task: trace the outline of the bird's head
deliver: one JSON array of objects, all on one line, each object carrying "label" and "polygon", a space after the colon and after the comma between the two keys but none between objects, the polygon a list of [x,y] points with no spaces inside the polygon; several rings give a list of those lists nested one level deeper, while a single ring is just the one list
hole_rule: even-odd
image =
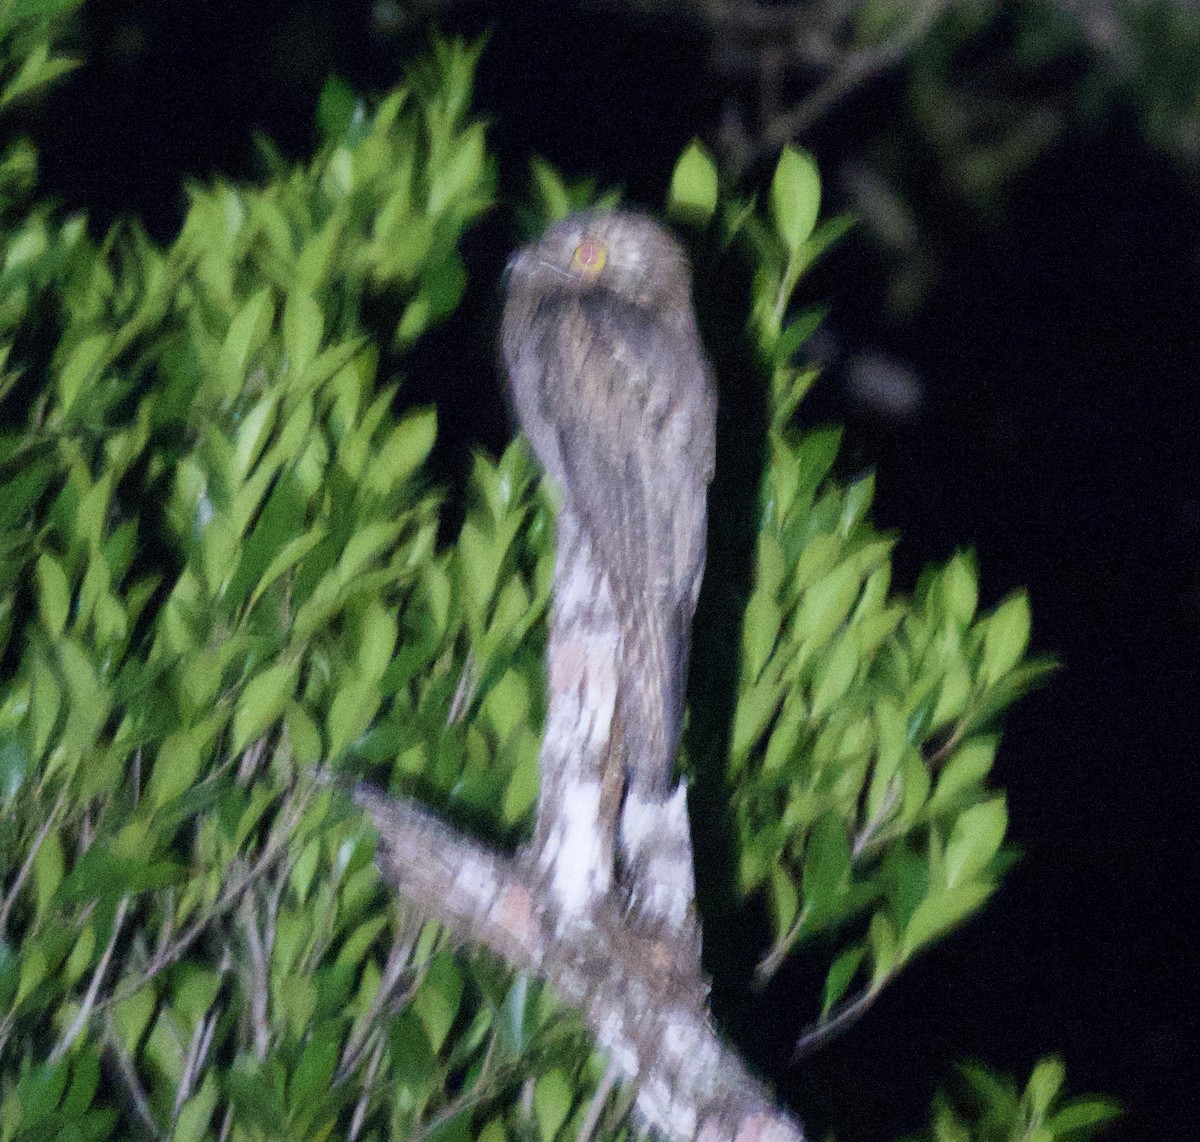
[{"label": "bird's head", "polygon": [[541,240],[519,252],[510,269],[536,291],[586,290],[603,289],[632,304],[667,312],[681,307],[690,309],[691,280],[688,260],[680,243],[661,225],[641,213],[623,211],[608,213],[576,213],[551,226]]}]

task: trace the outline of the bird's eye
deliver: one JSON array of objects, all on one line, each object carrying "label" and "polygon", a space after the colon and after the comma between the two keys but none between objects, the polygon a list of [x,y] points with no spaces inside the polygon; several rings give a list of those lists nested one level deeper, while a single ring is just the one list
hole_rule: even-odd
[{"label": "bird's eye", "polygon": [[584,237],[576,248],[572,260],[572,264],[575,269],[589,276],[599,273],[605,266],[607,259],[607,252],[605,246],[600,242],[592,238]]}]

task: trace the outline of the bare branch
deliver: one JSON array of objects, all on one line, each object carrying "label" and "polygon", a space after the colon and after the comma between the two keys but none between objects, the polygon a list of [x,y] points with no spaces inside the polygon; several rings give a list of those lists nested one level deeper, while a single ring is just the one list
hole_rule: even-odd
[{"label": "bare branch", "polygon": [[759,155],[773,152],[810,127],[851,91],[890,68],[903,59],[924,36],[936,18],[949,7],[952,0],[924,0],[903,26],[887,39],[856,50],[839,63],[828,77],[794,107],[777,115],[763,125],[758,146]]},{"label": "bare branch", "polygon": [[506,857],[461,834],[415,803],[391,800],[363,787],[354,795],[380,830],[381,847],[378,859],[384,877],[423,911],[464,937],[485,946],[517,968],[545,977],[565,1001],[577,1008],[622,1077],[637,1086],[635,1109],[641,1120],[671,1139],[800,1142],[804,1136],[797,1122],[774,1104],[763,1085],[747,1072],[740,1059],[715,1036],[708,1018],[706,982],[697,974],[681,971],[673,942],[638,930],[626,923],[622,899],[615,892],[601,899],[587,917],[564,913],[542,889],[536,864],[524,856]]}]

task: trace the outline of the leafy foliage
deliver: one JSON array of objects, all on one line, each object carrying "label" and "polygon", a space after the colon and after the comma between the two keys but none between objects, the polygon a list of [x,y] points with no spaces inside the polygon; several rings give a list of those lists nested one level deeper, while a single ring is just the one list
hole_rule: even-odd
[{"label": "leafy foliage", "polygon": [[1014,1085],[977,1064],[961,1066],[963,1091],[954,1101],[940,1093],[935,1102],[932,1127],[923,1137],[933,1142],[1016,1142],[1051,1142],[1056,1138],[1078,1139],[1087,1138],[1117,1117],[1121,1111],[1109,1100],[1092,1095],[1063,1102],[1062,1095],[1065,1069],[1060,1059],[1049,1057],[1037,1063],[1023,1092],[1018,1092]]},{"label": "leafy foliage", "polygon": [[[33,199],[35,154],[14,142],[0,160],[0,400],[0,655],[0,1138],[536,1138],[575,1137],[586,1120],[616,1139],[629,1134],[578,1023],[533,982],[480,955],[452,949],[445,934],[388,898],[374,867],[373,835],[318,770],[331,765],[421,797],[502,843],[522,837],[536,799],[543,619],[552,576],[552,506],[519,442],[497,461],[476,460],[468,515],[453,545],[438,548],[439,500],[423,469],[437,429],[432,409],[395,413],[397,381],[382,379],[363,304],[382,297],[398,316],[393,339],[400,354],[457,304],[465,281],[458,240],[491,200],[493,178],[482,126],[467,113],[477,47],[443,41],[373,110],[335,81],[317,108],[323,143],[311,163],[293,167],[271,152],[272,176],[260,187],[194,186],[180,237],[162,249],[131,223],[93,241],[82,218],[62,218]],[[996,742],[991,720],[1039,671],[1024,660],[1030,615],[1022,595],[977,618],[975,567],[966,555],[927,575],[913,601],[888,597],[888,540],[869,525],[870,480],[842,488],[828,478],[837,437],[796,434],[791,416],[813,375],[791,362],[815,318],[787,316],[796,281],[845,223],[818,225],[817,172],[797,151],[781,160],[766,220],[747,203],[718,198],[710,159],[693,148],[672,182],[672,203],[721,242],[748,241],[758,267],[751,329],[772,384],[771,458],[764,480],[757,583],[746,615],[741,696],[729,766],[736,783],[743,891],[770,893],[777,921],[768,967],[819,930],[846,933],[825,988],[827,1017],[860,975],[870,994],[989,895],[1003,864],[1004,800],[985,784]],[[0,6],[5,103],[62,73],[48,46],[72,3]],[[548,168],[538,182],[545,205],[573,200]]]},{"label": "leafy foliage", "polygon": [[1004,797],[986,784],[997,743],[994,716],[1046,670],[1047,663],[1025,660],[1031,619],[1027,599],[1019,592],[979,617],[977,569],[966,553],[924,574],[911,601],[889,595],[892,539],[875,531],[867,516],[874,485],[870,475],[844,488],[828,478],[840,440],[835,429],[798,433],[792,414],[816,375],[792,360],[821,315],[808,311],[788,320],[789,300],[801,275],[848,224],[841,218],[818,226],[819,182],[810,158],[788,147],[775,170],[767,219],[736,199],[724,206],[719,228],[744,235],[756,252],[751,327],[759,357],[770,373],[769,456],[761,492],[756,581],[744,614],[739,695],[729,761],[740,847],[739,881],[742,891],[769,894],[776,936],[759,967],[770,975],[793,949],[821,933],[844,933],[843,945],[829,966],[818,1033],[859,977],[863,990],[851,1006],[868,1001],[915,955],[986,902],[1009,858],[1002,846],[1007,822]]},{"label": "leafy foliage", "polygon": [[909,317],[923,307],[935,285],[945,240],[939,219],[965,211],[978,223],[995,229],[1009,221],[1011,203],[1024,175],[1074,130],[1100,134],[1115,122],[1136,121],[1152,147],[1170,158],[1194,187],[1200,166],[1200,10],[1171,0],[1112,0],[1091,5],[1035,0],[999,5],[987,0],[958,0],[948,5],[903,65],[904,106],[879,119],[888,125],[871,138],[859,163],[857,199],[868,230],[893,265],[888,295],[895,316]]},{"label": "leafy foliage", "polygon": [[[386,778],[444,804],[523,823],[535,795],[540,648],[521,644],[548,595],[550,572],[546,506],[532,495],[530,466],[519,448],[476,471],[477,502],[454,551],[436,554],[437,501],[421,471],[436,431],[432,409],[394,416],[395,383],[381,384],[360,311],[364,297],[384,293],[400,313],[396,339],[405,346],[457,303],[463,280],[457,239],[491,199],[482,128],[465,117],[476,48],[439,43],[428,67],[371,112],[331,85],[320,107],[326,145],[308,167],[283,168],[263,188],[196,187],[180,238],[162,251],[131,225],[91,243],[82,220],[9,210],[5,241],[6,424],[24,424],[2,438],[5,681],[0,702],[4,811],[0,1042],[4,1052],[6,1137],[38,1137],[50,1122],[95,1138],[137,1129],[189,1139],[228,1125],[234,1138],[321,1135],[357,1119],[359,1131],[468,1137],[464,1107],[505,1098],[542,1043],[579,1039],[533,988],[449,956],[442,934],[395,910],[377,881],[371,834],[311,774],[319,759],[388,760]],[[45,356],[23,351],[22,323],[36,309],[58,339]],[[119,1078],[120,1098],[98,1084],[102,1058]]]}]

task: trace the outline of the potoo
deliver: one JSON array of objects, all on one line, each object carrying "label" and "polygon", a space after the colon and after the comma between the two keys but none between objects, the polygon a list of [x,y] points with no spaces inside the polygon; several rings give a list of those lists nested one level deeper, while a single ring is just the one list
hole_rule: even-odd
[{"label": "potoo", "polygon": [[562,490],[564,511],[572,513],[612,594],[620,630],[616,710],[626,799],[634,795],[642,803],[663,803],[674,791],[673,769],[683,716],[690,627],[705,562],[706,490],[714,469],[716,396],[692,307],[690,267],[682,247],[663,227],[639,213],[576,214],[555,225],[511,260],[502,333],[502,353],[517,414],[538,459]]}]

